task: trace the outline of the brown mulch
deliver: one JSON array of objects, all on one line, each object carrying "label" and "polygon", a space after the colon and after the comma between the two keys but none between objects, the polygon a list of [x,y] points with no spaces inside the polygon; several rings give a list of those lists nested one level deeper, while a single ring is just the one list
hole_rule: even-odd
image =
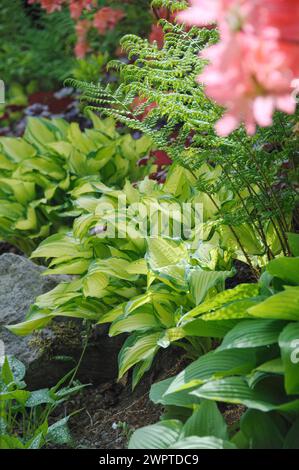
[{"label": "brown mulch", "polygon": [[239,422],[246,409],[247,408],[241,405],[226,405],[226,408],[224,412],[223,411],[223,416],[228,426],[230,426],[234,425]]},{"label": "brown mulch", "polygon": [[[59,414],[59,418],[81,409],[81,411],[70,420],[70,428],[73,439],[73,446],[80,449],[123,449],[127,448],[129,438],[133,431],[141,427],[153,424],[159,421],[163,410],[162,406],[156,405],[149,399],[149,392],[151,384],[176,375],[187,366],[185,358],[176,358],[176,363],[167,371],[149,373],[136,389],[132,392],[130,381],[123,383],[107,383],[94,387],[88,387],[77,396],[67,402]],[[237,425],[246,407],[220,403],[219,407],[228,426]]]},{"label": "brown mulch", "polygon": [[72,434],[74,447],[78,448],[99,449],[122,449],[127,448],[129,437],[134,430],[147,425],[155,423],[161,418],[162,407],[154,404],[149,397],[150,386],[154,383],[176,375],[187,366],[186,360],[175,353],[166,350],[167,355],[161,355],[152,371],[148,373],[134,391],[132,391],[131,382],[127,377],[120,383],[112,382],[86,388],[81,393],[65,403],[63,409],[60,409],[55,419],[64,417],[77,410],[82,410],[77,414],[70,419],[70,429]]},{"label": "brown mulch", "polygon": [[76,448],[103,449],[123,449],[127,447],[128,440],[132,431],[140,427],[159,421],[161,410],[160,406],[156,406],[149,400],[148,391],[136,399],[132,393],[129,387],[122,387],[116,384],[106,384],[96,388],[92,388],[84,392],[76,406],[83,406],[85,409],[72,419],[70,427]]}]

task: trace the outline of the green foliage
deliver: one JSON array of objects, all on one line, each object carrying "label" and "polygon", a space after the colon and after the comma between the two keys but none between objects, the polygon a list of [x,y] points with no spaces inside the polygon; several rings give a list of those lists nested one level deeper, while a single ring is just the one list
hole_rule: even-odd
[{"label": "green foliage", "polygon": [[107,53],[99,54],[92,54],[87,57],[83,59],[77,59],[71,74],[75,79],[80,80],[86,80],[95,83],[99,82],[99,78],[103,72],[103,70],[107,64],[109,58]]},{"label": "green foliage", "polygon": [[[224,431],[232,444],[239,448],[268,449],[283,448],[287,449],[298,448],[298,439],[295,435],[298,425],[299,414],[298,349],[299,327],[299,280],[289,277],[289,272],[293,272],[295,264],[298,273],[299,265],[299,258],[286,258],[282,257],[270,262],[259,283],[251,286],[242,285],[219,294],[195,308],[192,315],[188,314],[181,320],[189,322],[191,327],[195,316],[200,315],[201,320],[211,324],[217,321],[238,321],[226,335],[218,348],[199,358],[175,377],[156,384],[152,387],[151,397],[154,402],[165,406],[165,420],[156,425],[140,429],[132,437],[130,445],[133,448],[148,448],[149,436],[155,427],[168,426],[169,420],[179,419],[176,423],[179,431],[174,440],[179,439],[183,429],[190,426],[193,437],[219,438],[220,425],[214,429],[205,427],[205,417],[197,418],[199,413],[209,402],[217,414],[216,402],[245,406],[240,422],[230,426],[224,426]],[[164,438],[157,430],[156,434],[155,448],[165,448]],[[250,300],[253,305],[244,308],[244,299]],[[209,421],[212,426],[216,421],[216,415]],[[285,294],[291,297],[287,300],[283,299]]]},{"label": "green foliage", "polygon": [[56,444],[71,444],[71,436],[68,427],[68,422],[72,415],[70,415],[57,421],[50,425],[49,419],[56,408],[62,404],[74,394],[80,391],[84,386],[76,382],[74,382],[66,386],[63,385],[73,372],[73,371],[66,376],[55,386],[50,389],[44,389],[32,391],[27,390],[24,380],[25,372],[25,367],[20,361],[13,357],[5,357],[3,365],[0,368],[0,449],[38,449],[50,442]]},{"label": "green foliage", "polygon": [[[119,355],[119,373],[120,377],[133,367],[133,386],[137,383],[151,364],[159,347],[165,348],[175,342],[185,348],[194,357],[210,348],[209,336],[222,337],[227,331],[227,326],[217,322],[208,329],[198,321],[192,332],[185,331],[180,323],[185,314],[202,301],[223,289],[225,279],[231,275],[231,257],[229,252],[219,246],[219,236],[211,234],[208,240],[200,242],[201,226],[195,213],[196,206],[191,204],[191,212],[184,212],[184,202],[197,203],[197,194],[192,189],[192,175],[182,168],[173,167],[164,186],[159,185],[152,180],[146,179],[135,188],[127,182],[123,190],[112,189],[97,181],[82,181],[72,192],[75,208],[81,215],[75,220],[72,232],[53,235],[43,242],[33,253],[32,258],[46,258],[51,260],[47,273],[79,275],[76,279],[68,283],[63,283],[50,292],[39,297],[23,323],[8,327],[13,332],[21,335],[46,325],[53,317],[62,316],[79,317],[101,323],[111,323],[110,336],[130,333]],[[125,196],[126,200],[120,209],[119,200]],[[164,226],[165,214],[170,224]],[[179,226],[180,236],[173,230]],[[166,237],[168,226],[171,230]],[[189,228],[189,214],[191,223]]]},{"label": "green foliage", "polygon": [[[116,61],[111,62],[110,67],[119,70],[122,83],[116,91],[112,92],[109,86],[105,89],[95,85],[71,81],[75,85],[82,88],[84,92],[82,99],[87,101],[98,110],[103,110],[102,105],[108,102],[112,105],[105,112],[116,116],[121,120],[154,136],[160,149],[166,149],[174,160],[186,160],[191,151],[184,148],[185,141],[190,131],[196,129],[196,124],[202,126],[203,131],[212,131],[214,121],[219,115],[219,110],[205,98],[203,91],[195,82],[196,76],[202,71],[204,63],[198,59],[197,53],[210,42],[215,42],[218,34],[203,29],[199,31],[194,28],[188,33],[184,32],[182,27],[172,25],[163,20],[165,32],[165,45],[160,51],[155,44],[149,44],[148,41],[132,35],[125,36],[121,41],[122,48],[128,53],[131,63],[127,64]],[[145,105],[137,108],[133,115],[130,106],[136,95],[146,98],[149,103],[155,102],[159,105],[151,111],[146,119],[139,121],[138,117],[144,111]],[[179,136],[171,142],[169,138],[177,129]],[[165,121],[160,123],[164,115]],[[205,109],[201,109],[204,102]],[[181,128],[176,129],[179,123]],[[179,150],[183,153],[180,157]]]},{"label": "green foliage", "polygon": [[[10,330],[17,334],[25,335],[38,328],[42,328],[56,316],[78,317],[101,323],[111,323],[110,336],[130,333],[119,355],[119,373],[120,377],[133,367],[133,387],[137,384],[144,373],[150,367],[159,347],[166,348],[174,343],[184,348],[190,357],[194,358],[210,349],[212,343],[210,338],[223,338],[239,319],[248,316],[247,310],[259,303],[262,297],[257,286],[253,284],[242,285],[231,291],[218,292],[223,290],[225,279],[232,274],[231,268],[232,258],[243,257],[236,247],[227,241],[213,208],[205,205],[199,222],[195,205],[205,203],[204,195],[193,186],[200,171],[212,181],[219,169],[205,164],[194,174],[178,165],[173,165],[163,186],[145,178],[136,188],[127,182],[122,190],[110,188],[95,178],[78,182],[70,195],[73,200],[73,212],[80,216],[75,219],[72,232],[53,235],[40,244],[33,254],[32,258],[47,258],[50,262],[47,274],[66,274],[80,276],[71,282],[61,284],[52,291],[38,298],[23,323],[11,326]],[[244,227],[242,240],[253,258],[258,254],[251,249],[252,237],[248,236]],[[233,195],[217,195],[219,205]],[[185,202],[191,203],[191,214],[184,212]],[[207,322],[212,314],[215,321]],[[179,226],[179,236],[174,230]],[[170,223],[165,224],[164,215]],[[190,219],[192,225],[186,229]]]},{"label": "green foliage", "polygon": [[[120,121],[151,136],[157,147],[166,151],[172,159],[194,174],[206,161],[220,168],[218,177],[212,181],[204,174],[200,174],[195,184],[205,195],[206,202],[212,206],[227,238],[239,247],[247,263],[253,264],[248,252],[254,251],[269,260],[281,251],[289,255],[290,249],[286,233],[292,230],[292,218],[298,199],[295,183],[298,177],[298,168],[296,158],[296,148],[298,144],[298,133],[293,130],[299,116],[283,116],[278,113],[271,128],[259,129],[255,137],[248,137],[242,128],[227,138],[219,138],[214,131],[215,123],[223,111],[205,96],[203,87],[197,83],[196,78],[204,68],[206,62],[198,57],[198,53],[209,45],[217,41],[217,31],[193,28],[187,32],[181,26],[168,24],[164,19],[162,23],[165,33],[165,43],[162,49],[137,36],[129,35],[122,38],[121,45],[132,61],[128,65],[114,60],[108,67],[120,71],[121,85],[115,91],[110,88],[71,80],[71,84],[83,90],[82,101],[89,104],[88,108],[113,116]],[[216,197],[220,194],[233,194],[232,198],[219,208]],[[132,103],[137,95],[146,101],[132,111]],[[151,102],[156,104],[144,118],[144,111]],[[250,249],[242,243],[245,236],[251,238]],[[286,162],[290,168],[288,172],[282,170]]]},{"label": "green foliage", "polygon": [[[139,34],[146,38],[149,34],[152,23],[152,16],[150,12],[150,0],[130,0],[130,2],[124,2],[121,0],[98,0],[97,3],[99,9],[108,6],[115,9],[119,9],[123,11],[125,15],[123,19],[112,29],[108,29],[105,33],[105,35],[100,35],[98,31],[95,29],[90,33],[88,38],[92,51],[104,53],[108,53],[110,57],[115,57],[116,48],[118,48],[120,39],[129,32],[133,34]],[[88,14],[84,15],[88,18],[92,18],[93,14]]]},{"label": "green foliage", "polygon": [[157,8],[159,8],[163,7],[168,9],[173,12],[185,9],[188,5],[188,1],[186,0],[152,0],[151,5],[152,3],[152,7]]},{"label": "green foliage", "polygon": [[[129,54],[130,64],[115,61],[109,66],[121,75],[121,85],[117,87],[96,85],[97,68],[102,66],[102,58],[80,63],[75,74],[79,79],[87,73],[93,84],[71,80],[71,84],[83,89],[82,101],[91,109],[109,116],[104,122],[93,115],[94,129],[82,133],[76,125],[60,121],[30,120],[24,139],[0,139],[0,228],[4,238],[30,252],[39,240],[51,233],[55,233],[41,243],[32,254],[33,259],[47,259],[49,266],[45,274],[67,274],[75,277],[36,299],[23,322],[8,328],[16,334],[25,335],[48,324],[54,318],[60,316],[80,318],[99,324],[110,323],[109,336],[128,334],[119,356],[119,378],[132,369],[133,388],[151,366],[158,350],[174,344],[183,348],[194,362],[176,376],[155,384],[151,391],[151,399],[166,409],[160,423],[137,430],[130,439],[129,448],[197,449],[206,448],[298,448],[299,410],[298,352],[299,330],[299,260],[298,235],[288,233],[296,226],[297,180],[298,114],[286,117],[276,113],[272,127],[258,130],[254,137],[248,137],[242,128],[227,138],[219,138],[214,131],[214,125],[223,111],[207,98],[196,79],[206,64],[197,54],[207,46],[217,41],[218,33],[214,30],[192,28],[188,33],[182,27],[161,21],[166,35],[163,49],[132,34],[123,38],[120,45]],[[143,177],[148,168],[137,168],[136,161],[149,151],[151,138],[158,149],[165,150],[174,161],[164,187],[147,178],[137,184],[130,184]],[[258,283],[237,285],[234,289],[224,290],[226,278],[233,274],[232,259],[248,262],[256,276],[267,265]],[[242,418],[232,425],[227,425],[218,408],[217,402],[239,406]],[[149,136],[137,141],[116,131],[114,119]],[[167,6],[172,10],[185,8],[185,1],[155,0],[153,7]],[[31,446],[32,437],[19,442],[6,440],[4,446]],[[33,434],[38,443],[46,441],[47,425]],[[121,29],[102,41],[107,51]],[[14,390],[10,398],[25,400],[24,390]],[[197,221],[196,204],[203,204],[202,224]],[[74,219],[72,230],[60,230],[70,219]],[[5,380],[11,379],[6,360],[4,371]],[[134,107],[135,97],[144,98],[144,103]],[[192,203],[188,215],[182,210],[185,203]],[[170,224],[164,224],[163,214]],[[180,236],[174,229],[180,226]]]},{"label": "green foliage", "polygon": [[[226,430],[223,434],[221,429],[225,428],[225,423],[220,413],[217,408],[213,403],[203,402],[186,422],[184,425],[178,420],[166,420],[159,423],[142,428],[136,431],[130,440],[129,445],[129,449],[234,449],[236,447],[225,439],[222,434],[226,435]],[[222,437],[216,437],[218,433]]]},{"label": "green foliage", "polygon": [[73,48],[76,40],[74,24],[66,11],[58,12],[48,15],[44,12],[37,12],[34,19],[30,14],[30,6],[25,11],[22,0],[2,0],[0,14],[0,34],[1,38],[0,53],[0,78],[5,82],[7,89],[13,82],[26,85],[33,80],[37,80],[40,88],[48,89],[62,82],[70,73],[74,65]]},{"label": "green foliage", "polygon": [[70,193],[82,180],[87,183],[89,179],[103,180],[110,185],[122,186],[126,177],[134,181],[142,177],[149,168],[135,165],[140,157],[147,155],[151,145],[150,139],[144,136],[136,141],[128,134],[121,135],[116,129],[114,119],[101,120],[92,114],[93,128],[82,132],[76,123],[69,124],[61,119],[50,120],[39,118],[30,118],[23,138],[0,137],[0,234],[1,238],[17,246],[26,253],[30,253],[38,243],[49,235],[69,225],[78,212],[72,210],[72,199]]},{"label": "green foliage", "polygon": [[[2,0],[0,15],[0,33],[1,37],[0,54],[0,78],[6,83],[7,89],[13,83],[26,85],[33,80],[37,82],[40,89],[52,89],[60,85],[63,80],[72,74],[73,69],[78,69],[74,55],[74,49],[76,42],[75,23],[70,17],[69,8],[64,8],[60,11],[48,14],[36,5],[25,7],[21,0]],[[123,2],[117,1],[109,2],[109,6],[120,8],[125,11],[125,18],[113,29],[106,32],[105,36],[100,36],[95,28],[91,33],[89,39],[92,51],[101,54],[108,54],[113,57],[121,37],[129,31],[135,34],[148,34],[152,22],[149,0],[134,0],[124,6]],[[106,0],[98,0],[99,8],[108,5]],[[89,72],[91,67],[95,68],[94,59],[88,68]],[[96,81],[103,75],[102,69]],[[93,80],[89,74],[84,77]],[[92,19],[88,13],[87,19]],[[75,72],[74,77],[78,76]]]}]

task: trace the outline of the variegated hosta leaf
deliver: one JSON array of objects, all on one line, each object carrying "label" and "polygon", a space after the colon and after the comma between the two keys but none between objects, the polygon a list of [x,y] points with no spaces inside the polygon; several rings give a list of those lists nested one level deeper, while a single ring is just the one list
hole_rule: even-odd
[{"label": "variegated hosta leaf", "polygon": [[294,287],[288,286],[285,290],[267,298],[267,299],[260,303],[250,308],[248,311],[254,317],[274,319],[299,321],[299,286]]},{"label": "variegated hosta leaf", "polygon": [[[151,164],[142,167],[135,164],[149,152],[151,145],[150,137],[143,136],[136,142],[130,134],[121,135],[117,132],[114,120],[110,119],[103,120],[100,126],[96,123],[97,128],[81,131],[77,123],[68,123],[60,119],[28,118],[27,127],[23,138],[11,138],[1,137],[0,142],[0,179],[3,189],[0,193],[0,198],[7,202],[21,204],[22,210],[20,215],[10,213],[11,224],[0,218],[0,236],[4,235],[5,239],[21,248],[26,247],[27,253],[49,234],[69,224],[73,218],[92,208],[92,201],[87,196],[100,191],[113,185],[123,187],[126,178],[135,181],[145,176]],[[31,245],[26,245],[23,240],[30,236],[34,241]],[[72,198],[77,198],[82,196],[74,208]],[[106,123],[113,132],[103,132]],[[48,233],[42,230],[43,225],[48,227]],[[107,184],[100,188],[101,180]]]},{"label": "variegated hosta leaf", "polygon": [[87,297],[94,297],[101,298],[108,294],[107,288],[109,284],[109,276],[99,270],[94,269],[89,271],[84,278],[82,283],[84,296]]},{"label": "variegated hosta leaf", "polygon": [[51,269],[46,270],[44,274],[48,274],[53,275],[57,274],[80,275],[84,274],[88,269],[90,264],[90,263],[89,259],[80,258],[78,259],[70,257],[69,256],[69,260],[67,261],[54,264],[51,265]]},{"label": "variegated hosta leaf", "polygon": [[129,332],[150,330],[154,328],[159,328],[160,325],[152,311],[142,313],[142,308],[140,312],[136,311],[130,315],[126,316],[122,316],[116,319],[112,324],[109,331],[109,336],[114,336],[125,332],[129,333]]},{"label": "variegated hosta leaf", "polygon": [[148,252],[147,259],[150,266],[153,271],[159,270],[160,268],[171,265],[175,265],[183,261],[188,262],[188,251],[184,244],[176,242],[162,238],[148,238],[147,242],[148,248]]},{"label": "variegated hosta leaf", "polygon": [[202,320],[207,321],[211,321],[230,320],[239,319],[250,318],[250,315],[248,311],[251,307],[259,303],[259,299],[254,297],[253,299],[241,300],[239,301],[237,300],[227,305],[212,312],[204,314],[201,317]]},{"label": "variegated hosta leaf", "polygon": [[190,280],[191,292],[194,298],[196,305],[200,304],[204,299],[211,288],[215,286],[224,282],[226,278],[230,276],[233,273],[230,271],[211,271],[203,270],[199,268],[193,268],[190,273]]},{"label": "variegated hosta leaf", "polygon": [[162,336],[158,342],[158,345],[162,347],[163,348],[167,348],[171,343],[179,340],[185,337],[186,335],[183,329],[178,327],[174,327],[166,330],[164,335]]},{"label": "variegated hosta leaf", "polygon": [[40,309],[55,308],[60,306],[75,298],[81,296],[80,291],[82,284],[81,278],[76,280],[69,282],[62,283],[60,284],[50,291],[36,298],[36,306],[40,308]]},{"label": "variegated hosta leaf", "polygon": [[177,420],[167,420],[141,428],[135,431],[129,442],[129,449],[232,449],[236,448],[235,445],[229,442],[213,436],[208,436],[200,437],[197,435],[191,435],[184,438],[184,428],[182,423]]},{"label": "variegated hosta leaf", "polygon": [[182,422],[174,420],[169,420],[139,429],[135,432],[130,440],[129,445],[129,449],[167,449],[178,440],[181,433],[182,427]]},{"label": "variegated hosta leaf", "polygon": [[99,260],[95,260],[91,265],[89,270],[89,274],[101,273],[104,274],[128,281],[137,281],[137,275],[129,273],[127,269],[130,267],[130,262],[124,259],[120,258],[116,258],[112,257],[107,259]]},{"label": "variegated hosta leaf", "polygon": [[59,233],[54,235],[53,235],[40,244],[38,248],[32,253],[32,258],[37,258],[41,257],[48,258],[57,258],[63,256],[68,256],[76,258],[91,258],[93,254],[92,250],[83,248],[85,247],[70,234]]},{"label": "variegated hosta leaf", "polygon": [[230,304],[235,301],[239,302],[246,299],[250,299],[258,296],[260,291],[260,287],[255,284],[241,284],[233,289],[223,291],[218,294],[212,298],[207,300],[201,304],[197,306],[189,312],[182,318],[182,322],[184,322],[199,315],[201,315],[213,311],[213,312],[227,305],[230,307]]},{"label": "variegated hosta leaf", "polygon": [[130,336],[123,346],[120,352],[119,357],[119,377],[121,377],[132,367],[139,362],[153,357],[157,349],[157,343],[161,335],[160,331],[155,333],[147,334],[137,334]]}]

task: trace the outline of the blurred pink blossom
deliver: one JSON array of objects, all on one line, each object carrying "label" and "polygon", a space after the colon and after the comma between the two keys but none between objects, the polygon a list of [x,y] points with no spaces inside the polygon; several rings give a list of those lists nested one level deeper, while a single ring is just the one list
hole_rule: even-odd
[{"label": "blurred pink blossom", "polygon": [[96,29],[98,29],[99,33],[103,35],[108,30],[109,30],[113,29],[120,20],[125,16],[123,11],[118,9],[113,9],[109,7],[103,7],[94,15],[94,19],[93,24]]},{"label": "blurred pink blossom", "polygon": [[222,135],[226,135],[239,126],[240,121],[244,123],[248,133],[251,134],[255,132],[255,123],[261,126],[269,126],[272,122],[272,114],[276,108],[289,113],[295,112],[295,101],[291,95],[291,87],[292,75],[284,55],[279,49],[275,40],[261,39],[256,36],[240,32],[203,52],[204,57],[210,60],[210,64],[198,78],[199,81],[205,84],[207,94],[218,103],[225,107],[227,111],[223,118],[217,123],[217,132]]},{"label": "blurred pink blossom", "polygon": [[81,20],[76,23],[77,42],[75,48],[75,54],[77,58],[84,58],[86,54],[89,50],[89,45],[87,40],[87,36],[90,29],[92,25],[90,21],[86,20]]},{"label": "blurred pink blossom", "polygon": [[220,42],[204,51],[201,55],[211,61],[203,73],[198,77],[198,81],[204,84],[207,94],[227,110],[215,127],[219,135],[227,135],[243,123],[250,134],[255,132],[256,124],[263,126],[271,125],[273,113],[276,109],[289,113],[294,113],[296,104],[292,91],[293,80],[299,76],[298,56],[299,52],[299,2],[292,0],[190,0],[190,8],[178,14],[177,20],[189,25],[204,25],[217,22],[220,33]]},{"label": "blurred pink blossom", "polygon": [[190,7],[186,10],[182,11],[177,15],[177,19],[181,22],[191,25],[204,26],[213,23],[218,23],[219,27],[226,27],[226,24],[233,30],[239,29],[253,12],[256,4],[258,0],[190,0]]},{"label": "blurred pink blossom", "polygon": [[42,8],[46,10],[48,14],[49,13],[53,13],[55,11],[60,11],[62,6],[65,2],[65,0],[29,0],[28,2],[29,4],[40,3]]},{"label": "blurred pink blossom", "polygon": [[[103,36],[107,30],[113,29],[116,25],[125,15],[123,11],[119,9],[114,9],[109,7],[105,7],[98,9],[98,4],[97,0],[28,0],[29,4],[38,3],[49,13],[56,11],[60,11],[63,5],[69,6],[71,16],[76,22],[77,42],[75,48],[75,56],[82,59],[90,49],[87,39],[88,32],[93,27],[97,29]],[[90,11],[93,10],[93,21],[94,22],[79,18],[84,18],[84,13]]]},{"label": "blurred pink blossom", "polygon": [[71,17],[76,20],[79,19],[84,9],[89,10],[95,4],[94,0],[72,0],[71,2],[70,0],[69,10],[70,8]]}]

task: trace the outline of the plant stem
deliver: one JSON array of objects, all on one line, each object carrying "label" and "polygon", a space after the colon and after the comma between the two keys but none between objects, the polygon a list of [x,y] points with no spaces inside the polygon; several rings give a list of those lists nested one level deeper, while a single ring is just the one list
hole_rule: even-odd
[{"label": "plant stem", "polygon": [[242,196],[238,189],[236,187],[232,179],[223,164],[220,164],[231,185],[233,189],[236,193],[240,200],[243,207],[253,226],[262,239],[265,249],[267,253],[268,260],[273,259],[274,255],[269,246],[267,242],[265,234],[260,220],[259,217],[257,218],[258,222],[258,226],[257,226],[253,217],[250,213]]},{"label": "plant stem", "polygon": [[275,205],[280,215],[281,219],[277,219],[281,229],[281,234],[284,240],[288,253],[290,253],[290,250],[286,234],[288,230],[288,225],[284,215],[281,207],[274,191],[270,183],[267,175],[262,168],[255,154],[247,145],[247,144],[242,141],[238,135],[238,139],[240,142],[249,153],[253,159],[258,170],[263,179],[266,184],[264,189],[265,195],[270,194]]}]

